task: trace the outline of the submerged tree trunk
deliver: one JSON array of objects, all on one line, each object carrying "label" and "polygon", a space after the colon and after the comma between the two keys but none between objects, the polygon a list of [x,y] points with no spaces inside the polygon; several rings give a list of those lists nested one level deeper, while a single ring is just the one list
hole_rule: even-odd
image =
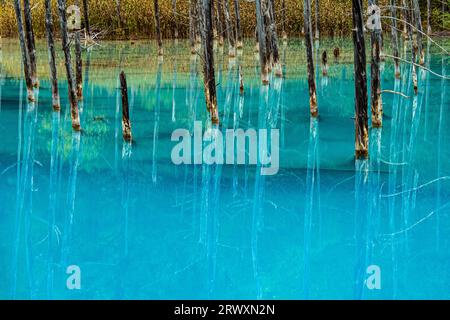
[{"label": "submerged tree trunk", "polygon": [[353,35],[354,51],[354,63],[355,85],[355,154],[357,159],[368,157],[368,104],[367,87],[366,64],[366,58],[365,43],[363,31],[363,8],[361,0],[352,0]]},{"label": "submerged tree trunk", "polygon": [[26,42],[28,50],[29,59],[30,65],[30,74],[33,86],[34,87],[38,87],[39,85],[37,74],[36,55],[35,40],[32,21],[30,2],[29,0],[23,0],[24,8],[24,16],[25,22],[26,38]]},{"label": "submerged tree trunk", "polygon": [[244,82],[242,72],[242,67],[243,66],[239,65],[239,86],[240,96],[243,96],[244,94]]},{"label": "submerged tree trunk", "polygon": [[[380,66],[380,59],[381,37],[381,29],[376,29],[377,27],[375,25],[375,29],[371,30],[371,102],[372,124],[373,127],[382,127],[382,120],[383,112],[381,94]],[[377,5],[376,0],[369,0],[369,5]]]},{"label": "submerged tree trunk", "polygon": [[201,0],[203,11],[201,17],[202,17],[201,22],[202,29],[201,31],[203,43],[203,53],[204,85],[206,103],[207,109],[210,114],[212,124],[219,124],[219,119],[217,103],[216,86],[214,67],[213,37],[212,24],[212,11],[211,0]]},{"label": "submerged tree trunk", "polygon": [[89,9],[88,0],[83,0],[84,20],[85,32],[86,37],[88,40],[91,36],[90,24],[89,17]]},{"label": "submerged tree trunk", "polygon": [[236,46],[239,50],[240,49],[243,47],[243,38],[241,26],[240,11],[239,4],[239,0],[234,0],[235,13],[236,31],[236,37],[237,39]]},{"label": "submerged tree trunk", "polygon": [[340,51],[339,47],[335,47],[333,50],[333,54],[336,62],[338,62],[340,55]]},{"label": "submerged tree trunk", "polygon": [[229,6],[228,0],[221,0],[223,5],[224,17],[225,19],[226,37],[228,41],[229,45],[229,57],[235,57],[236,55],[235,38],[234,29],[232,25]]},{"label": "submerged tree trunk", "polygon": [[261,75],[262,85],[269,85],[268,72],[269,69],[267,57],[267,52],[266,35],[265,30],[264,19],[262,9],[262,0],[255,0],[256,4],[257,26],[257,35],[259,48]]},{"label": "submerged tree trunk", "polygon": [[322,56],[322,73],[325,78],[328,74],[328,62],[327,51],[323,51]]},{"label": "submerged tree trunk", "polygon": [[319,31],[320,25],[320,9],[319,0],[315,0],[315,39],[317,40],[319,39],[320,29]]},{"label": "submerged tree trunk", "polygon": [[52,106],[54,111],[60,111],[60,101],[58,85],[57,72],[56,60],[55,59],[56,55],[54,46],[53,21],[51,7],[51,0],[45,0],[45,19],[46,31],[48,46],[48,52],[50,72],[50,78],[52,86]]},{"label": "submerged tree trunk", "polygon": [[155,21],[156,31],[157,40],[158,46],[158,56],[163,56],[162,38],[160,24],[159,4],[158,0],[154,0]]},{"label": "submerged tree trunk", "polygon": [[28,52],[26,47],[25,38],[25,33],[23,27],[23,23],[21,9],[20,0],[14,0],[14,6],[18,29],[19,40],[21,49],[23,67],[24,71],[24,75],[27,88],[28,96],[28,101],[34,101],[33,84],[31,78],[31,73]]},{"label": "submerged tree trunk", "polygon": [[318,117],[318,111],[316,91],[315,73],[314,69],[313,50],[312,27],[311,18],[311,0],[304,0],[304,18],[305,40],[306,51],[307,59],[308,79],[310,102],[310,112],[312,117]]},{"label": "submerged tree trunk", "polygon": [[75,38],[75,47],[76,69],[76,91],[77,97],[78,99],[82,99],[83,95],[83,86],[82,65],[82,55],[81,44],[80,33],[76,31]]},{"label": "submerged tree trunk", "polygon": [[131,123],[130,121],[129,112],[128,95],[128,91],[126,77],[125,73],[122,71],[120,74],[121,93],[122,95],[122,120],[123,138],[125,141],[130,142],[132,141]]},{"label": "submerged tree trunk", "polygon": [[394,61],[395,71],[395,78],[400,79],[401,75],[400,73],[399,52],[399,42],[397,28],[397,12],[396,8],[397,4],[396,0],[390,0],[390,10],[392,19],[391,30],[392,45],[393,51],[393,56],[395,57]]},{"label": "submerged tree trunk", "polygon": [[65,60],[65,66],[67,78],[69,95],[69,99],[71,107],[71,114],[72,126],[73,130],[77,131],[81,130],[79,114],[75,87],[73,79],[73,75],[71,61],[70,45],[67,27],[66,6],[66,0],[58,0],[58,5],[60,24],[61,33],[62,41],[62,46],[64,54]]}]

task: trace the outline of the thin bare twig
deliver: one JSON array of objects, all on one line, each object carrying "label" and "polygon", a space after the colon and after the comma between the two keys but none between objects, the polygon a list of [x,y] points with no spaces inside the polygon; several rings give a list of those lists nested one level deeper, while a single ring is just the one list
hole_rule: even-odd
[{"label": "thin bare twig", "polygon": [[437,73],[428,68],[418,64],[404,59],[399,57],[395,57],[391,55],[387,54],[384,54],[385,56],[390,58],[397,59],[406,63],[412,64],[417,67],[421,68],[427,71],[436,76],[446,80],[450,80],[450,77],[443,75]]},{"label": "thin bare twig", "polygon": [[399,21],[408,25],[421,34],[426,37],[433,43],[437,46],[448,55],[450,55],[450,54],[446,49],[441,46],[428,35],[422,31],[420,30],[415,26],[406,21],[399,19],[395,17],[389,16],[381,16],[381,18],[386,18],[395,20]]},{"label": "thin bare twig", "polygon": [[395,91],[391,90],[383,90],[379,93],[383,94],[381,93],[388,93],[397,94],[402,96],[407,99],[411,98],[410,97],[400,92]]}]

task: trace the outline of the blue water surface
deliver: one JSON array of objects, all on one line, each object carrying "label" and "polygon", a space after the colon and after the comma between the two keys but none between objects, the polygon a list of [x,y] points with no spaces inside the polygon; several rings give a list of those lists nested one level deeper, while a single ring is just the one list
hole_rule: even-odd
[{"label": "blue water surface", "polygon": [[[319,120],[310,119],[305,50],[302,39],[292,39],[280,48],[284,79],[271,77],[270,87],[261,87],[258,66],[251,40],[246,41],[243,52],[233,62],[218,48],[216,54],[216,74],[221,128],[263,128],[280,130],[280,171],[274,176],[261,176],[259,165],[174,165],[171,160],[171,134],[177,127],[192,131],[195,119],[207,126],[208,120],[204,99],[201,58],[191,55],[187,42],[165,42],[165,58],[159,64],[154,43],[105,42],[84,52],[84,99],[80,102],[82,134],[72,133],[62,56],[58,51],[62,113],[52,112],[45,42],[38,43],[40,85],[35,103],[28,103],[22,73],[19,47],[17,41],[3,39],[0,57],[0,298],[34,299],[450,299],[450,108],[449,81],[418,68],[419,90],[417,97],[413,91],[410,64],[401,62],[401,80],[395,80],[392,62],[387,57],[382,67],[383,128],[370,128],[370,156],[368,160],[355,161],[353,53],[351,39],[323,39],[316,47],[318,56],[324,49],[329,52],[329,76],[323,77],[320,65],[317,70]],[[121,69],[127,73],[133,138],[131,149],[122,139],[121,104],[118,76]],[[448,59],[435,44],[428,43],[425,66],[438,74],[449,74]],[[67,286],[67,267],[77,265],[81,271],[81,290],[70,290]],[[365,280],[371,276],[370,265],[379,267],[381,288],[371,290]],[[239,94],[239,66],[242,66],[245,93]],[[331,54],[335,46],[341,47],[341,57],[336,61]],[[410,59],[407,46],[401,57]],[[385,51],[389,54],[390,48],[386,40]]]}]

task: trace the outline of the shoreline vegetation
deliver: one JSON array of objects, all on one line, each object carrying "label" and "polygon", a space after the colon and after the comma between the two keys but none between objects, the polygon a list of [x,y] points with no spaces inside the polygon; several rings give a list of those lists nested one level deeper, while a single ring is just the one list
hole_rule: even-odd
[{"label": "shoreline vegetation", "polygon": [[[90,29],[94,32],[101,33],[102,39],[115,40],[125,40],[156,39],[156,32],[153,0],[96,0],[89,2],[89,19]],[[319,27],[321,35],[336,36],[351,35],[352,21],[350,8],[352,4],[352,0],[321,0],[319,11],[320,22]],[[173,9],[173,0],[159,0],[159,9],[161,34],[164,39],[173,39],[177,33],[178,38],[189,38],[189,0],[176,1],[176,14]],[[276,17],[277,26],[285,25],[287,36],[296,37],[303,34],[304,25],[303,8],[303,1],[293,0],[284,0],[286,9],[283,15],[282,8],[282,1],[275,1],[274,13]],[[13,0],[0,0],[0,37],[17,37],[17,27],[13,4]],[[255,4],[254,0],[239,1],[240,15],[240,26],[243,37],[254,37],[256,22]],[[450,35],[450,12],[443,16],[441,9],[442,4],[441,0],[432,0],[430,24],[435,35]],[[45,38],[45,8],[43,0],[29,0],[32,9],[34,33],[37,38]],[[229,12],[231,20],[235,22],[235,1],[229,1]],[[52,8],[53,20],[58,22],[57,1],[52,1]],[[380,7],[388,9],[389,0],[379,1]],[[420,1],[422,12],[426,12],[427,1]],[[55,34],[59,36],[59,24],[55,23]],[[312,21],[315,21],[315,9],[311,13]],[[75,4],[75,0],[69,0],[66,5]],[[116,3],[120,3],[120,9],[118,10]],[[426,18],[423,22],[426,31]],[[316,7],[312,0],[312,8]],[[81,26],[85,28],[85,20]]]}]

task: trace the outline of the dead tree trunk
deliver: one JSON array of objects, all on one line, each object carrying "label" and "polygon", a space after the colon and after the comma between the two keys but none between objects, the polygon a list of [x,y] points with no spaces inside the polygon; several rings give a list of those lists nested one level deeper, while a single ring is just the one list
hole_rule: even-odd
[{"label": "dead tree trunk", "polygon": [[325,78],[328,74],[328,64],[327,51],[323,51],[322,56],[322,73]]},{"label": "dead tree trunk", "polygon": [[393,54],[394,58],[395,57],[394,61],[395,69],[395,78],[400,79],[400,73],[399,52],[399,42],[397,28],[397,10],[396,8],[397,4],[396,0],[390,0],[390,10],[392,18],[391,31]]},{"label": "dead tree trunk", "polygon": [[122,30],[123,24],[122,24],[121,7],[121,0],[116,0],[116,11],[118,22],[118,29],[121,30]]},{"label": "dead tree trunk", "polygon": [[190,0],[189,13],[189,37],[191,49],[191,54],[195,54],[196,52],[196,29],[195,16],[196,12],[197,0]]},{"label": "dead tree trunk", "polygon": [[430,35],[431,35],[432,31],[431,24],[431,0],[427,0],[427,34]]},{"label": "dead tree trunk", "polygon": [[242,72],[242,67],[243,66],[239,65],[239,86],[240,96],[243,96],[244,94],[244,82]]},{"label": "dead tree trunk", "polygon": [[201,29],[200,22],[201,24],[200,18],[203,11],[202,6],[201,0],[196,0],[196,4],[194,9],[195,11],[194,17],[194,21],[196,29],[195,37],[196,39],[196,43],[197,45],[201,45],[202,41],[201,34]]},{"label": "dead tree trunk", "polygon": [[286,25],[286,9],[285,0],[282,0],[282,38],[283,40],[287,40]]},{"label": "dead tree trunk", "polygon": [[83,0],[83,9],[84,21],[85,33],[85,37],[86,39],[90,39],[91,35],[90,25],[89,16],[89,9],[88,0]]},{"label": "dead tree trunk", "polygon": [[340,51],[339,47],[335,47],[333,50],[333,54],[336,62],[338,62],[339,61]]},{"label": "dead tree trunk", "polygon": [[319,36],[320,32],[319,30],[320,26],[320,9],[319,0],[315,0],[315,39],[318,40],[319,40]]},{"label": "dead tree trunk", "polygon": [[202,4],[201,23],[201,27],[203,54],[204,83],[204,87],[207,110],[209,111],[212,124],[218,124],[219,120],[217,103],[216,86],[214,68],[213,36],[212,25],[212,11],[211,0],[200,0]]},{"label": "dead tree trunk", "polygon": [[126,77],[125,73],[122,71],[120,74],[121,91],[122,97],[122,123],[123,139],[127,142],[131,142],[132,140],[131,124],[130,119],[129,112],[128,93]]},{"label": "dead tree trunk", "polygon": [[225,31],[223,24],[223,13],[222,2],[221,0],[217,0],[216,13],[216,17],[217,23],[216,21],[218,31],[219,45],[219,46],[223,46],[224,43]]},{"label": "dead tree trunk", "polygon": [[363,8],[361,0],[352,0],[353,35],[354,51],[354,63],[355,85],[355,154],[357,159],[368,157],[368,104],[367,87],[366,64],[366,58],[365,43],[363,29]]},{"label": "dead tree trunk", "polygon": [[311,18],[311,0],[304,0],[304,18],[305,40],[306,51],[307,59],[308,79],[310,102],[310,112],[312,117],[318,117],[318,111],[316,91],[315,73],[314,69],[313,50],[312,27]]},{"label": "dead tree trunk", "polygon": [[154,0],[155,21],[156,31],[157,40],[158,46],[158,56],[163,56],[162,38],[160,24],[159,4],[158,0]]},{"label": "dead tree trunk", "polygon": [[258,33],[258,26],[257,24],[255,30],[254,34],[255,38],[255,42],[254,53],[259,53],[259,43],[258,36],[259,38]]},{"label": "dead tree trunk", "polygon": [[66,0],[58,0],[58,5],[60,24],[61,33],[62,41],[62,48],[64,53],[65,61],[65,66],[67,78],[69,95],[69,99],[71,107],[71,113],[72,127],[74,131],[79,131],[81,130],[79,114],[75,87],[73,79],[73,75],[71,61],[70,45],[67,27],[66,6]]},{"label": "dead tree trunk", "polygon": [[[383,110],[382,106],[381,91],[380,68],[380,59],[381,37],[381,29],[377,29],[377,25],[371,31],[371,103],[372,125],[374,127],[381,127],[382,125]],[[376,0],[369,0],[369,5],[377,5]]]},{"label": "dead tree trunk", "polygon": [[211,0],[212,20],[212,21],[213,39],[216,40],[218,39],[217,25],[216,14],[215,4],[214,0]]},{"label": "dead tree trunk", "polygon": [[265,39],[266,45],[266,59],[268,63],[268,71],[270,72],[272,71],[273,63],[273,54],[272,49],[273,51],[272,40],[272,33],[270,28],[271,26],[270,5],[269,0],[262,0],[261,4],[262,6],[262,10],[264,21],[265,32],[266,40]]},{"label": "dead tree trunk", "polygon": [[282,77],[282,67],[280,61],[279,51],[278,44],[278,37],[276,23],[275,15],[274,0],[268,0],[269,2],[269,9],[271,25],[270,26],[272,46],[272,53],[275,72],[275,76],[280,77]]},{"label": "dead tree trunk", "polygon": [[422,25],[421,14],[418,0],[412,0],[413,2],[414,19],[415,25],[417,29],[417,41],[419,57],[419,64],[422,65],[425,63],[425,51],[423,45],[423,29]]},{"label": "dead tree trunk", "polygon": [[236,33],[236,46],[238,49],[242,49],[243,45],[243,37],[242,33],[240,15],[239,0],[234,0],[235,15]]},{"label": "dead tree trunk", "polygon": [[409,7],[405,0],[404,5],[406,6],[405,9],[408,12],[405,16],[408,34],[411,50],[412,73],[413,88],[416,95],[418,92],[418,82],[416,68],[415,63],[416,65],[416,54],[417,50],[415,43],[414,43],[412,26],[414,17],[414,13],[412,9],[412,7]]},{"label": "dead tree trunk", "polygon": [[36,55],[35,40],[32,22],[31,9],[29,0],[24,0],[23,5],[24,3],[24,16],[25,22],[26,38],[26,42],[28,50],[29,59],[30,65],[30,70],[31,74],[30,74],[33,86],[34,87],[38,87],[39,85],[37,74]]},{"label": "dead tree trunk", "polygon": [[177,10],[176,1],[178,0],[174,0],[172,1],[173,17],[174,21],[173,22],[173,26],[174,30],[173,31],[174,39],[178,39],[178,23]]},{"label": "dead tree trunk", "polygon": [[259,48],[261,75],[262,85],[269,85],[268,72],[269,68],[268,63],[266,51],[267,51],[266,36],[264,21],[264,18],[262,10],[262,0],[255,0],[256,4],[257,26],[257,35]]},{"label": "dead tree trunk", "polygon": [[60,111],[60,101],[58,85],[57,73],[57,69],[55,57],[56,57],[54,42],[53,25],[53,21],[51,7],[51,0],[45,0],[45,19],[46,31],[48,46],[48,50],[50,73],[50,78],[52,86],[52,106],[54,111]]},{"label": "dead tree trunk", "polygon": [[234,29],[232,25],[229,6],[228,0],[220,0],[222,1],[225,20],[226,35],[229,45],[229,57],[234,57],[236,56],[236,52],[235,39]]},{"label": "dead tree trunk", "polygon": [[28,96],[28,101],[34,101],[33,84],[31,78],[31,73],[28,53],[25,41],[25,33],[23,28],[23,24],[21,8],[20,0],[14,0],[14,6],[18,29],[19,40],[21,49],[23,67],[24,71],[24,75],[27,88]]},{"label": "dead tree trunk", "polygon": [[[82,99],[83,93],[83,88],[82,84],[83,80],[82,71],[82,56],[81,41],[80,30],[76,30],[74,35],[75,41],[75,50],[76,72],[76,89],[77,97],[78,99]],[[75,5],[79,6],[79,0],[75,0]]]},{"label": "dead tree trunk", "polygon": [[408,19],[409,15],[408,6],[406,0],[402,0],[402,7],[401,14],[403,17],[403,36],[404,40],[410,39],[409,38],[408,27],[406,22]]},{"label": "dead tree trunk", "polygon": [[75,51],[76,73],[76,91],[77,97],[78,99],[82,99],[83,95],[83,88],[82,61],[82,53],[81,44],[80,33],[78,30],[75,34]]}]

